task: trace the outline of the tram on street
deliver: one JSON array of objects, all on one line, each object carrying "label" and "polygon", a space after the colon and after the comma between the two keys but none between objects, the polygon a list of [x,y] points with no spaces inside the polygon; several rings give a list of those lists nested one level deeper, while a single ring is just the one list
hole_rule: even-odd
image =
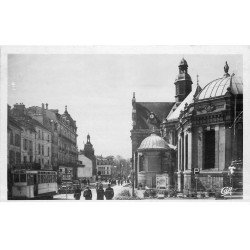
[{"label": "tram on street", "polygon": [[20,170],[13,170],[12,172],[13,182],[12,191],[12,195],[13,199],[35,199],[40,197],[53,198],[54,195],[58,193],[57,180],[57,175],[56,171],[46,170],[22,170],[18,169]]}]

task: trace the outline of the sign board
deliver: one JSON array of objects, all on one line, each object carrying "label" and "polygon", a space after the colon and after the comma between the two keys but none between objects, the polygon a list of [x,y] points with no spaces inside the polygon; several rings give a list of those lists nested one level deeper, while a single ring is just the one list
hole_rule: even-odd
[{"label": "sign board", "polygon": [[156,188],[159,189],[164,189],[162,188],[166,189],[168,184],[168,181],[167,174],[159,174],[161,175],[156,175]]},{"label": "sign board", "polygon": [[194,168],[194,174],[199,174],[200,173],[200,169],[198,168]]}]

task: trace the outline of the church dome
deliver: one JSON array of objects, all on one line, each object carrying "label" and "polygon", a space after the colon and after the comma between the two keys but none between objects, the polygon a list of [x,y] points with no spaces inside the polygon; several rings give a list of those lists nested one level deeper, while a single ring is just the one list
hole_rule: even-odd
[{"label": "church dome", "polygon": [[169,144],[162,138],[154,133],[152,133],[152,134],[143,140],[139,148],[138,147],[138,151],[156,150],[162,150],[175,149],[175,146]]},{"label": "church dome", "polygon": [[225,74],[224,77],[215,80],[207,84],[202,90],[197,97],[198,100],[200,100],[224,96],[228,90],[233,94],[237,95],[239,94],[243,94],[243,83],[241,78],[234,75],[233,73],[231,77],[229,74]]}]

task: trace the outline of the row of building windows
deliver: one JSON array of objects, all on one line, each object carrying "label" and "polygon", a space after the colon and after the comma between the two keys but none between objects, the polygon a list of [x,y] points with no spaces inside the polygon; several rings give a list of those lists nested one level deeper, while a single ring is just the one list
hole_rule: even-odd
[{"label": "row of building windows", "polygon": [[[20,152],[16,152],[12,150],[9,150],[9,164],[13,164],[12,165],[16,164],[20,164],[21,162],[21,156]],[[25,163],[32,163],[33,161],[33,156],[29,156],[25,155],[26,156],[23,156],[22,162]],[[44,164],[44,159],[42,158],[41,160],[39,157],[38,162],[40,164]],[[50,163],[49,159],[47,162],[47,165],[51,164]]]},{"label": "row of building windows", "polygon": [[97,166],[98,170],[103,171],[108,170],[109,171],[111,167],[109,166],[104,167],[106,166]]},{"label": "row of building windows", "polygon": [[62,127],[60,129],[60,133],[68,138],[74,142],[76,142],[76,136],[69,131]]},{"label": "row of building windows", "polygon": [[48,133],[47,138],[45,138],[46,136],[45,137],[43,130],[41,134],[41,130],[38,130],[38,139],[47,140],[49,143],[50,139],[50,135]]},{"label": "row of building windows", "polygon": [[[42,145],[38,144],[38,155],[44,155],[44,145]],[[47,150],[47,156],[50,156],[50,147],[48,147]]]},{"label": "row of building windows", "polygon": [[[13,178],[15,183],[22,182],[27,182],[28,179],[29,184],[34,184],[34,176],[30,174],[24,174],[26,173],[17,174],[19,173],[15,174],[14,174]],[[38,174],[38,182],[39,184],[46,183],[53,183],[57,181],[57,179],[56,174],[48,174],[44,173],[46,174]],[[32,182],[31,180],[32,178]]]}]

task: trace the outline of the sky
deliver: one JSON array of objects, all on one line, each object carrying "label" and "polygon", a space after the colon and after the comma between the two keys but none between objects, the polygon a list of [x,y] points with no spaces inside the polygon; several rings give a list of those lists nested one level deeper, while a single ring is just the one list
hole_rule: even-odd
[{"label": "sky", "polygon": [[175,91],[174,81],[178,73],[178,65],[183,56],[187,61],[189,66],[188,71],[195,84],[199,74],[199,83],[202,88],[212,80],[223,76],[225,61],[228,62],[230,74],[234,73],[242,78],[243,72],[243,63],[241,55],[181,55],[159,54],[81,54],[77,55],[35,54],[10,54],[8,58],[8,104],[12,106],[16,103],[23,103],[27,106],[40,106],[44,103],[48,103],[50,109],[59,109],[59,113],[63,113],[66,105],[68,111],[77,124],[78,148],[81,150],[89,132],[96,155],[120,155],[126,158],[131,157],[131,146],[130,131],[132,127],[132,106],[131,102],[134,91],[138,102],[167,102],[174,101]]}]

